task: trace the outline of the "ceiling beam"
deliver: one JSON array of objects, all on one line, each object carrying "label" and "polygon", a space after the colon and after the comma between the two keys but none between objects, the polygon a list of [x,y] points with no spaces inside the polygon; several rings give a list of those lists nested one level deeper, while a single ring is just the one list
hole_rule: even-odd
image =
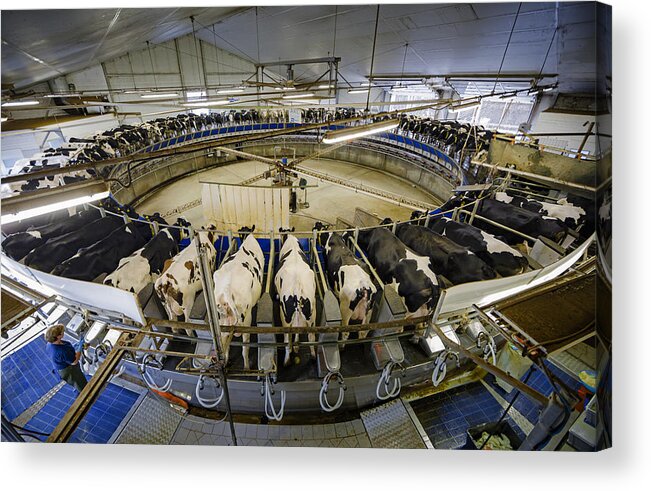
[{"label": "ceiling beam", "polygon": [[[436,74],[416,74],[412,73],[398,74],[373,74],[373,80],[421,80],[425,78],[445,78],[459,80],[468,79],[472,80],[477,79],[493,79],[508,80],[546,78],[553,78],[559,75],[555,73],[545,73],[541,74],[537,73],[513,73],[503,72],[499,74],[496,72],[491,73],[458,73]],[[371,75],[366,75],[367,79]]]},{"label": "ceiling beam", "polygon": [[255,64],[256,68],[261,67],[279,66],[292,65],[311,64],[326,63],[337,63],[341,61],[341,57],[323,57],[319,58],[304,59],[286,60],[282,60],[272,61],[261,63]]}]

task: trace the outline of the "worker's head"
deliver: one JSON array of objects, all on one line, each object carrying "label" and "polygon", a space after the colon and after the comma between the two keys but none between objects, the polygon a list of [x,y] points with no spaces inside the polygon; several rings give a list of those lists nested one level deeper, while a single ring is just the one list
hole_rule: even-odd
[{"label": "worker's head", "polygon": [[52,343],[56,342],[64,333],[64,324],[55,324],[47,329],[45,333],[45,338],[47,342]]}]

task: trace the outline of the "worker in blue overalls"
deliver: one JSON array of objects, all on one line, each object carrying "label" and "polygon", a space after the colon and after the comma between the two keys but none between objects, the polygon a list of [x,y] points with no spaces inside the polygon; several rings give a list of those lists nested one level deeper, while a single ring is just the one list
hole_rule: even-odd
[{"label": "worker in blue overalls", "polygon": [[86,385],[87,381],[80,367],[79,361],[81,356],[84,340],[83,336],[74,347],[70,342],[63,340],[64,332],[64,326],[61,324],[56,324],[47,329],[45,334],[45,338],[48,343],[46,349],[50,357],[54,367],[58,372],[62,380],[81,392]]}]

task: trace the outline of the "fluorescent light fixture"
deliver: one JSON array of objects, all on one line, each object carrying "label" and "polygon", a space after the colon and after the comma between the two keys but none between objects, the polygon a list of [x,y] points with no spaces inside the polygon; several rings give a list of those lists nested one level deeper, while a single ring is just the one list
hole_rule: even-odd
[{"label": "fluorescent light fixture", "polygon": [[18,101],[8,102],[2,103],[2,107],[12,107],[25,106],[38,105],[40,101],[32,100],[29,100],[25,101]]},{"label": "fluorescent light fixture", "polygon": [[186,92],[186,96],[189,101],[195,100],[203,98],[207,96],[206,91],[201,90],[199,91],[190,91]]},{"label": "fluorescent light fixture", "polygon": [[324,136],[322,142],[327,144],[331,144],[362,137],[391,130],[397,128],[399,123],[398,119],[393,119],[376,123],[327,132]]},{"label": "fluorescent light fixture", "polygon": [[297,99],[295,100],[291,100],[283,102],[282,104],[287,105],[305,105],[318,104],[320,101],[320,99]]},{"label": "fluorescent light fixture", "polygon": [[106,183],[96,181],[82,182],[37,191],[29,192],[2,200],[2,216],[0,220],[3,225],[75,206],[100,200],[110,196]]},{"label": "fluorescent light fixture", "polygon": [[550,85],[546,86],[535,86],[529,89],[528,94],[533,94],[537,92],[547,92],[555,90],[557,87],[557,85]]},{"label": "fluorescent light fixture", "polygon": [[285,95],[284,94],[283,99],[292,99],[307,98],[314,97],[314,94],[312,93],[304,93],[302,94]]},{"label": "fluorescent light fixture", "polygon": [[0,122],[4,122],[8,120],[8,118],[6,117],[1,117],[0,120]]},{"label": "fluorescent light fixture", "polygon": [[334,85],[324,84],[317,86],[317,89],[330,89],[335,88]]},{"label": "fluorescent light fixture", "polygon": [[229,104],[231,101],[228,99],[222,99],[224,100],[206,101],[199,101],[193,102],[183,103],[184,106],[193,107],[202,107],[222,105]]},{"label": "fluorescent light fixture", "polygon": [[230,89],[225,89],[219,90],[218,89],[217,94],[230,94],[241,93],[245,91],[245,89],[243,88],[234,88]]},{"label": "fluorescent light fixture", "polygon": [[360,94],[369,92],[370,89],[368,88],[359,88],[357,89],[352,89],[348,90],[348,93],[351,94]]},{"label": "fluorescent light fixture", "polygon": [[286,86],[282,87],[274,87],[274,90],[281,90],[283,91],[288,90],[296,90],[296,88],[294,87],[289,86]]},{"label": "fluorescent light fixture", "polygon": [[43,96],[43,97],[48,98],[60,98],[77,97],[81,97],[81,94],[77,93],[66,93],[62,94],[48,94]]},{"label": "fluorescent light fixture", "polygon": [[141,98],[151,99],[168,98],[178,98],[178,94],[176,93],[150,93],[148,94],[143,94],[142,93]]}]

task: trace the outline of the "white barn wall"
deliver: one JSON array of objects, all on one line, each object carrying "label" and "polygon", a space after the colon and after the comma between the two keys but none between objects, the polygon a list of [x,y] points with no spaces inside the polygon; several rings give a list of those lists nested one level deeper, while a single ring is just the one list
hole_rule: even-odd
[{"label": "white barn wall", "polygon": [[[582,126],[586,121],[595,122],[595,116],[588,114],[563,113],[542,111],[532,124],[531,133],[579,133],[583,131],[587,131],[589,125]],[[555,136],[539,137],[539,143],[562,148],[576,150],[580,146],[583,136],[564,136]],[[591,135],[588,139],[584,148],[591,154],[595,154],[595,137]],[[609,131],[601,127],[600,131],[609,133]]]},{"label": "white barn wall", "polygon": [[[179,91],[183,88],[196,90],[204,89],[206,85],[229,85],[240,84],[255,71],[254,64],[197,38],[196,42],[190,34],[177,39],[156,45],[150,45],[150,50],[146,48],[132,51],[120,57],[104,62],[103,66],[109,90],[132,90],[136,88],[157,88],[161,91]],[[133,101],[139,98],[139,94],[121,94],[113,93],[112,100],[116,102]],[[152,76],[152,70],[156,72],[156,76]]]}]

